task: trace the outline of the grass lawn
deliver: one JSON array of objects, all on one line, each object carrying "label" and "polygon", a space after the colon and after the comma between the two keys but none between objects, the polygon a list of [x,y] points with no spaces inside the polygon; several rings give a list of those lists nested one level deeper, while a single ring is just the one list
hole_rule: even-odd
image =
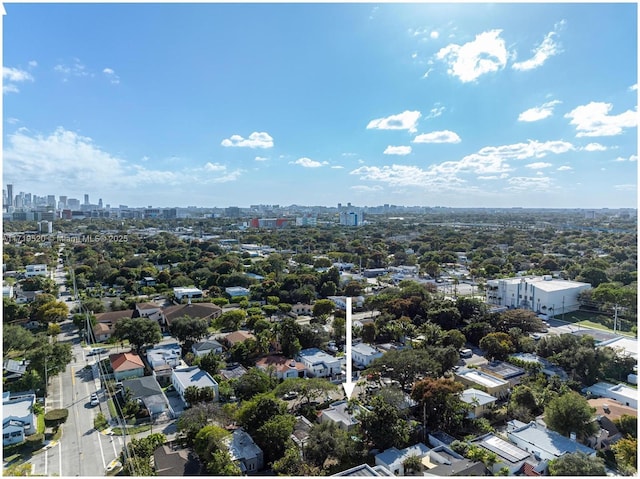
[{"label": "grass lawn", "polygon": [[111,398],[110,397],[107,401],[107,403],[111,417],[113,418],[117,418],[118,416],[115,405],[114,400]]},{"label": "grass lawn", "polygon": [[[135,434],[147,431],[151,429],[151,424],[144,424],[146,425],[132,426],[127,426],[126,429],[127,435],[135,435]],[[122,435],[123,429],[125,429],[120,427],[116,427],[111,429],[115,435]]]},{"label": "grass lawn", "polygon": [[37,433],[44,433],[45,431],[45,420],[44,418],[45,414],[44,412],[42,413],[37,415]]},{"label": "grass lawn", "polygon": [[[576,311],[564,314],[564,321],[575,324],[600,330],[613,332],[613,317],[599,313],[583,311]],[[619,318],[617,334],[635,337],[635,336],[630,330],[635,323],[625,319]],[[555,319],[562,319],[562,315],[556,315]]]}]

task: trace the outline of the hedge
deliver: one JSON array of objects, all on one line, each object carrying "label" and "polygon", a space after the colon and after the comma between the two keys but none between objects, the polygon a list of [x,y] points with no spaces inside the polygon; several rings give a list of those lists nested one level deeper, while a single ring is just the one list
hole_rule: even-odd
[{"label": "hedge", "polygon": [[44,414],[45,424],[49,427],[54,427],[59,425],[63,423],[67,420],[68,416],[68,409],[55,409]]}]

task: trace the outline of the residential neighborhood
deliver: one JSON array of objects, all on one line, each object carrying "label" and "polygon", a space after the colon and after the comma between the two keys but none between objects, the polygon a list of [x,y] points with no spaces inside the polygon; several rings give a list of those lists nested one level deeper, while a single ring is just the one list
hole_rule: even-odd
[{"label": "residential neighborhood", "polygon": [[[529,269],[511,273],[490,267],[529,237],[525,230],[494,231],[481,242],[473,242],[478,229],[441,226],[363,246],[361,238],[345,242],[341,253],[335,251],[342,230],[313,230],[331,238],[326,250],[317,242],[312,253],[294,253],[271,247],[259,255],[245,254],[242,243],[200,238],[181,239],[182,230],[151,231],[124,245],[102,245],[103,251],[89,244],[5,242],[5,273],[3,408],[4,466],[6,474],[90,475],[332,475],[441,476],[454,475],[625,475],[637,470],[632,451],[637,441],[637,339],[634,271],[624,277],[619,259],[568,245],[590,238],[591,232],[558,229],[562,242],[549,233],[528,256]],[[614,250],[635,256],[635,235],[597,234]],[[461,255],[431,250],[437,238],[456,233]],[[37,253],[47,274],[30,276],[23,261]],[[250,244],[296,234],[294,230],[249,235]],[[373,276],[355,266],[361,257],[381,271]],[[32,299],[22,305],[17,299],[25,288],[38,287]],[[396,226],[381,217],[378,227],[382,232]],[[88,462],[77,459],[87,453],[100,460]],[[337,257],[353,260],[347,269]],[[607,299],[615,291],[616,304]]]}]

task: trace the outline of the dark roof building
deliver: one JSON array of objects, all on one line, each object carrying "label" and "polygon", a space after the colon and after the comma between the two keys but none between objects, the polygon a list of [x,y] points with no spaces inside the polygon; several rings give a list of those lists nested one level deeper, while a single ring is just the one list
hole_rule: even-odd
[{"label": "dark roof building", "polygon": [[195,454],[189,449],[174,447],[168,444],[164,444],[154,451],[154,461],[155,471],[157,476],[191,476],[200,475],[202,467],[200,462]]}]

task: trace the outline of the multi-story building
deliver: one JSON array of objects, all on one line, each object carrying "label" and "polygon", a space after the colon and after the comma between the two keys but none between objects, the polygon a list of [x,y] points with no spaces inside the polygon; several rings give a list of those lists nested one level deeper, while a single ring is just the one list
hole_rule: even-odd
[{"label": "multi-story building", "polygon": [[32,265],[27,265],[26,270],[25,277],[41,276],[48,276],[48,270],[46,264],[34,264]]},{"label": "multi-story building", "polygon": [[553,279],[549,274],[541,277],[506,278],[487,281],[486,300],[489,305],[501,306],[511,308],[518,308],[531,310],[541,314],[552,316],[579,309],[578,295],[583,291],[591,289],[591,284],[573,281]]}]

